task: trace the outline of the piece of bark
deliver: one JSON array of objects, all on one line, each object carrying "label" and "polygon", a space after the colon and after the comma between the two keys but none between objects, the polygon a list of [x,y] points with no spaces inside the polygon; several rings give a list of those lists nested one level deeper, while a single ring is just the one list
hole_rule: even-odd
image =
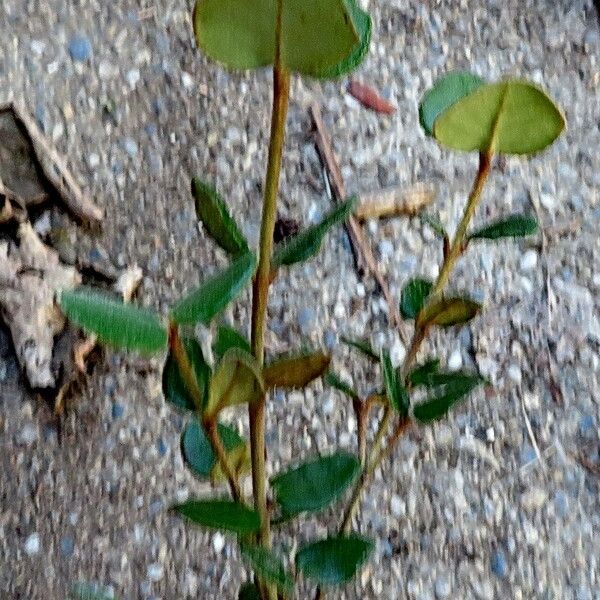
[{"label": "piece of bark", "polygon": [[[346,228],[348,232],[357,268],[362,271],[371,272],[383,294],[388,306],[390,323],[395,327],[399,328],[400,334],[406,343],[406,337],[401,330],[401,320],[397,304],[392,295],[385,279],[377,267],[377,261],[360,225],[355,217],[351,215],[346,222]],[[327,170],[334,197],[338,203],[346,199],[346,190],[339,166],[334,154],[330,139],[323,121],[319,105],[314,102],[311,106],[311,113],[316,135],[316,143],[321,159]]]},{"label": "piece of bark", "polygon": [[360,221],[371,219],[386,218],[397,216],[413,216],[417,214],[432,202],[435,194],[432,187],[421,184],[417,184],[408,188],[404,187],[392,187],[370,193],[360,193],[359,202],[354,211],[354,216]]},{"label": "piece of bark", "polygon": [[19,203],[24,207],[41,203],[54,196],[61,200],[72,214],[81,220],[93,224],[99,223],[103,217],[101,209],[95,205],[87,194],[83,192],[64,162],[39,129],[35,122],[24,108],[14,103],[0,106],[0,182],[13,196],[19,199]]},{"label": "piece of bark", "polygon": [[396,107],[394,105],[384,98],[372,87],[354,80],[351,80],[348,85],[348,92],[365,107],[379,113],[388,115],[392,114],[396,111]]},{"label": "piece of bark", "polygon": [[54,338],[64,330],[65,320],[55,301],[56,290],[73,288],[81,282],[80,274],[72,267],[66,266],[61,263],[56,252],[43,244],[29,223],[22,223],[18,230],[19,246],[6,242],[0,243],[0,309],[4,319],[10,330],[18,360],[24,370],[31,387],[36,388],[51,388],[55,386],[57,374],[52,367]]}]

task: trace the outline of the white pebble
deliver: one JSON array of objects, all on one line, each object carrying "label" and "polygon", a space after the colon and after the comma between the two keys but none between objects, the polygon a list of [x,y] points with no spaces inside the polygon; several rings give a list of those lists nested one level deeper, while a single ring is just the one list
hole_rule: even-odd
[{"label": "white pebble", "polygon": [[448,369],[452,371],[456,371],[460,369],[462,365],[462,356],[460,351],[461,350],[457,349],[453,351],[448,360]]},{"label": "white pebble", "polygon": [[521,384],[522,378],[521,370],[519,366],[515,364],[511,364],[508,368],[507,373],[510,379],[514,382],[519,385]]},{"label": "white pebble", "polygon": [[399,518],[405,515],[406,511],[406,504],[398,495],[394,494],[391,498],[390,505],[391,512],[393,516]]},{"label": "white pebble", "polygon": [[403,362],[406,355],[406,350],[403,344],[398,337],[396,339],[390,350],[390,358],[393,366],[396,368]]},{"label": "white pebble", "polygon": [[436,598],[440,599],[449,597],[451,593],[451,584],[448,578],[444,576],[437,578],[435,585],[435,592]]},{"label": "white pebble", "polygon": [[545,209],[551,211],[555,208],[557,203],[555,197],[550,194],[545,192],[541,192],[539,196],[540,202]]},{"label": "white pebble", "polygon": [[537,263],[538,256],[536,250],[527,250],[524,254],[520,262],[520,269],[523,271],[528,271],[533,269],[536,267]]},{"label": "white pebble", "polygon": [[181,80],[184,87],[184,88],[188,89],[192,88],[194,84],[194,80],[192,76],[188,73],[184,71],[183,71],[181,75]]},{"label": "white pebble", "polygon": [[147,571],[147,576],[150,581],[157,582],[161,580],[164,574],[163,566],[159,563],[153,563],[148,566]]},{"label": "white pebble", "polygon": [[489,427],[486,431],[486,437],[487,441],[491,443],[495,441],[495,431],[493,427]]},{"label": "white pebble", "polygon": [[34,555],[38,553],[40,549],[40,541],[39,534],[33,533],[26,539],[24,547],[25,551],[29,556]]},{"label": "white pebble", "polygon": [[216,553],[220,553],[223,549],[225,545],[225,539],[223,535],[218,532],[214,534],[212,542],[213,548]]},{"label": "white pebble", "polygon": [[[366,293],[365,287],[363,283],[358,283],[356,286],[356,293],[358,297],[363,298],[365,297]],[[600,277],[599,275],[599,279],[600,281]],[[600,282],[599,280],[599,284],[600,286]]]},{"label": "white pebble", "polygon": [[133,90],[140,79],[140,71],[137,69],[132,69],[128,71],[126,75],[126,79],[131,89]]},{"label": "white pebble", "polygon": [[100,159],[99,155],[95,153],[91,153],[88,157],[88,166],[92,169],[96,168],[100,163]]}]

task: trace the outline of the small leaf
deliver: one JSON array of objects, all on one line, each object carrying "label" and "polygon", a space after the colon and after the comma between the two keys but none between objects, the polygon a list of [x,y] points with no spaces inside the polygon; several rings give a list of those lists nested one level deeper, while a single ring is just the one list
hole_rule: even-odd
[{"label": "small leaf", "polygon": [[220,247],[234,257],[247,253],[249,250],[247,242],[229,213],[224,200],[213,187],[205,183],[198,178],[192,178],[192,193],[195,200],[196,212],[199,219],[203,224],[207,232]]},{"label": "small leaf", "polygon": [[219,325],[217,331],[213,345],[213,351],[217,359],[220,360],[227,351],[232,348],[239,348],[247,352],[251,352],[250,344],[246,338],[236,330],[225,325]]},{"label": "small leaf", "polygon": [[485,239],[494,240],[506,237],[521,237],[535,234],[539,228],[535,218],[527,215],[516,214],[504,219],[498,220],[483,227],[470,234],[468,239]]},{"label": "small leaf", "polygon": [[423,307],[428,296],[432,288],[431,282],[421,278],[416,278],[407,283],[401,293],[400,311],[404,319],[415,319]]},{"label": "small leaf", "polygon": [[177,303],[171,312],[172,319],[179,324],[186,324],[207,323],[235,298],[239,295],[254,273],[256,265],[256,260],[254,254],[248,252],[235,260],[227,269],[208,278],[199,288]]},{"label": "small leaf", "polygon": [[436,370],[427,374],[424,373],[420,376],[416,378],[417,382],[414,386],[422,386],[432,388],[446,385],[450,385],[458,387],[463,386],[476,386],[485,381],[479,375],[463,371],[456,371],[448,372]]},{"label": "small leaf", "polygon": [[[209,439],[204,429],[198,421],[194,420],[186,425],[181,437],[181,449],[182,455],[186,464],[194,474],[202,478],[208,478],[211,474],[217,462],[217,459],[214,453]],[[235,430],[228,426],[218,423],[218,432],[226,451],[229,452],[239,447],[245,447],[246,443],[242,437]]]},{"label": "small leaf", "polygon": [[256,533],[260,528],[260,517],[257,512],[239,503],[227,500],[193,500],[174,506],[172,510],[196,523],[204,527],[223,530],[242,535]]},{"label": "small leaf", "polygon": [[463,71],[458,71],[449,73],[438,80],[425,94],[419,108],[419,117],[420,123],[427,135],[432,136],[433,132],[434,124],[437,118],[458,101],[472,92],[484,83],[483,79],[471,73]]},{"label": "small leaf", "polygon": [[345,383],[334,373],[330,371],[326,374],[324,379],[326,383],[344,393],[353,399],[358,399],[359,395],[354,389]]},{"label": "small leaf", "polygon": [[317,458],[276,476],[271,481],[274,494],[284,516],[291,516],[304,512],[314,512],[324,508],[337,499],[358,476],[360,469],[359,461],[353,455],[343,452],[338,452],[333,455]]},{"label": "small leaf", "polygon": [[412,386],[425,385],[426,381],[429,376],[438,372],[440,360],[438,359],[431,359],[413,369],[407,376],[407,380]]},{"label": "small leaf", "polygon": [[375,361],[379,361],[379,355],[375,352],[371,346],[367,341],[359,340],[353,340],[343,336],[340,338],[343,343],[356,349],[361,352],[368,357]]},{"label": "small leaf", "polygon": [[267,365],[263,370],[263,376],[266,388],[274,388],[278,387],[289,388],[305,388],[310,382],[319,377],[326,371],[330,364],[331,356],[321,352],[317,352],[293,357],[282,358]]},{"label": "small leaf", "polygon": [[[281,23],[281,61],[283,66],[291,71],[314,77],[331,77],[339,75],[357,66],[366,52],[370,30],[370,17],[359,9],[354,0],[304,0],[300,2],[284,2]],[[277,20],[276,0],[263,0],[257,4],[256,0],[198,0],[195,6],[193,22],[196,41],[208,56],[234,69],[252,69],[272,64],[275,57],[276,24]]]},{"label": "small leaf", "polygon": [[447,298],[442,296],[424,307],[420,313],[417,320],[417,324],[421,327],[436,325],[444,327],[465,323],[475,317],[482,308],[480,304],[470,299],[459,297],[453,297]]},{"label": "small leaf", "polygon": [[432,398],[422,403],[415,406],[413,413],[415,418],[422,423],[427,423],[442,417],[459,401],[467,395],[483,381],[478,377],[470,377],[470,380],[460,381],[443,386],[440,392]]},{"label": "small leaf", "polygon": [[248,582],[242,585],[238,593],[238,600],[262,600],[259,590],[254,583]]},{"label": "small leaf", "polygon": [[321,584],[332,585],[342,584],[354,577],[361,565],[366,561],[374,546],[371,541],[356,535],[333,537],[304,546],[300,549],[296,557],[296,567],[307,577]]},{"label": "small leaf", "polygon": [[464,97],[438,117],[434,126],[434,135],[439,142],[451,148],[467,151],[476,151],[493,154],[530,154],[540,151],[552,143],[564,129],[565,123],[564,117],[549,97],[538,87],[526,81],[507,80],[496,84],[484,84],[470,94]]},{"label": "small leaf", "polygon": [[231,348],[225,354],[216,368],[210,383],[209,398],[204,414],[209,418],[219,413],[225,407],[254,402],[259,398],[264,390],[264,383],[260,366],[251,354],[239,348]]},{"label": "small leaf", "polygon": [[289,591],[294,585],[294,581],[292,577],[286,570],[282,562],[272,551],[262,547],[242,543],[240,546],[242,556],[247,559],[255,574],[262,580],[276,584],[278,589]]},{"label": "small leaf", "polygon": [[[176,361],[170,352],[164,366],[162,376],[162,389],[165,399],[179,408],[192,411],[196,410],[194,400],[182,378]],[[198,385],[202,393],[203,401],[205,403],[208,396],[208,385],[210,378],[211,372],[210,368],[204,359],[201,348],[197,341],[189,337],[185,337],[182,342],[194,371]]]},{"label": "small leaf", "polygon": [[61,308],[67,317],[74,323],[88,332],[96,334],[100,340],[114,347],[129,350],[136,350],[144,354],[152,354],[165,348],[167,344],[167,331],[154,312],[138,308],[114,299],[104,294],[97,293],[89,288],[81,288],[71,291],[64,290],[60,293],[59,302]]},{"label": "small leaf", "polygon": [[319,223],[303,231],[275,247],[272,259],[272,266],[276,268],[308,260],[314,256],[319,252],[323,239],[329,229],[338,224],[343,222],[351,215],[356,199],[352,198],[341,204],[340,204]]},{"label": "small leaf", "polygon": [[397,371],[392,365],[389,353],[383,351],[381,358],[382,372],[388,399],[392,407],[403,417],[407,416],[410,404],[409,394],[401,381]]}]

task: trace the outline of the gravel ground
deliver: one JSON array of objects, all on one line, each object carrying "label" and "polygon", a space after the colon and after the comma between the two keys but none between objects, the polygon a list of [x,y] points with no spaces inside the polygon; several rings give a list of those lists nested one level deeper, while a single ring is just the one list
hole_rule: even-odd
[{"label": "gravel ground", "polygon": [[[439,187],[436,210],[453,229],[476,168],[473,157],[446,152],[422,135],[417,122],[418,99],[435,78],[450,68],[468,68],[489,78],[515,74],[542,83],[565,109],[570,129],[552,149],[531,161],[510,160],[493,175],[477,220],[538,206],[547,234],[543,250],[537,241],[474,247],[458,267],[453,284],[476,291],[488,308],[469,328],[432,338],[429,350],[451,366],[476,366],[495,383],[492,394],[477,393],[447,421],[412,433],[401,443],[392,463],[379,474],[363,504],[361,530],[378,539],[377,551],[358,583],[331,594],[331,598],[600,599],[599,544],[599,437],[600,160],[600,34],[592,0],[422,1],[370,0],[376,30],[371,52],[357,76],[377,87],[399,107],[391,118],[370,114],[345,93],[344,83],[294,82],[280,212],[308,224],[328,209],[319,163],[309,136],[308,104],[320,100],[351,192],[427,180]],[[268,128],[269,74],[230,75],[205,60],[192,46],[189,2],[174,0],[156,3],[49,0],[3,0],[0,10],[0,100],[22,99],[107,213],[101,232],[86,231],[53,210],[54,241],[66,258],[121,267],[137,262],[144,270],[141,302],[161,310],[226,259],[198,229],[189,195],[189,178],[197,173],[217,182],[249,238],[256,241]],[[160,361],[150,362],[107,352],[59,428],[43,401],[24,391],[5,331],[0,333],[0,593],[1,599],[63,599],[73,581],[93,581],[106,586],[121,599],[232,598],[245,573],[231,539],[194,530],[166,513],[169,503],[209,491],[183,468],[177,443],[183,419],[165,406],[160,395]],[[307,342],[332,347],[336,368],[365,390],[375,383],[371,373],[338,343],[340,333],[370,336],[375,346],[387,345],[400,360],[405,350],[397,334],[388,329],[385,306],[370,280],[358,279],[344,233],[331,234],[319,259],[280,278],[271,297],[268,348],[275,353]],[[353,448],[355,423],[345,399],[317,383],[304,393],[278,394],[270,405],[268,435],[275,471],[290,461],[338,446]],[[434,275],[440,258],[440,247],[416,220],[369,225],[369,234],[395,294],[415,274]],[[304,537],[335,523],[333,512],[303,528]],[[226,317],[247,324],[248,312],[239,302]]]}]

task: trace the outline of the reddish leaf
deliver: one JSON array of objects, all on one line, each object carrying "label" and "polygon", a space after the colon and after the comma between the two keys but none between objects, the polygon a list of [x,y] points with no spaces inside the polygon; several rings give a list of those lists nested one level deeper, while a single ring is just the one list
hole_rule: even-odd
[{"label": "reddish leaf", "polygon": [[350,80],[348,87],[348,92],[364,106],[379,113],[386,114],[392,114],[396,111],[396,107],[384,98],[375,90],[371,87],[353,80]]}]

